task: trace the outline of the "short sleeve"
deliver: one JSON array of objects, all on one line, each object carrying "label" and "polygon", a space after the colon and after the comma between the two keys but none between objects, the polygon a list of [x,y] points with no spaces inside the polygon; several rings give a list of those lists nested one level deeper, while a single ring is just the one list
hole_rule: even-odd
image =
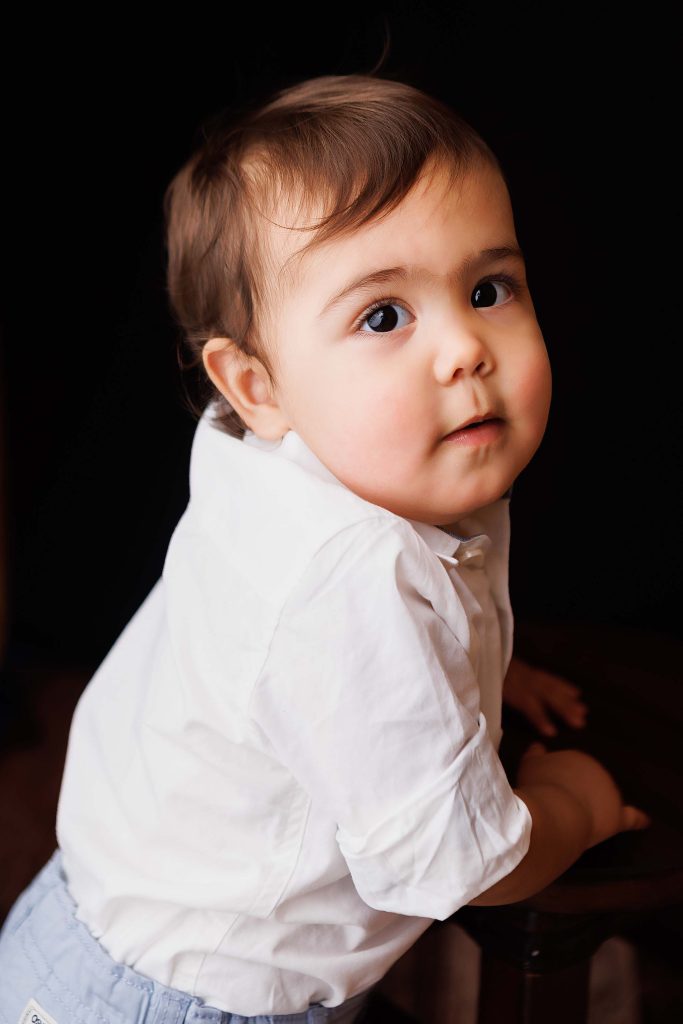
[{"label": "short sleeve", "polygon": [[319,807],[336,822],[336,839],[361,899],[376,909],[443,920],[509,873],[528,852],[532,821],[525,803],[512,791],[479,709],[477,681],[467,651],[435,611],[429,598],[430,576],[435,570],[408,522],[378,518],[343,529],[318,550],[287,599],[274,632],[268,655],[252,693],[250,710],[274,751]]}]

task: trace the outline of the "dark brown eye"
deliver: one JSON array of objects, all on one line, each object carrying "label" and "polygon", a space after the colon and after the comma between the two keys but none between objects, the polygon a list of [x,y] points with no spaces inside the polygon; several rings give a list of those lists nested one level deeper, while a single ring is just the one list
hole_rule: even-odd
[{"label": "dark brown eye", "polygon": [[[476,286],[472,294],[471,300],[475,308],[484,308],[492,306],[504,304],[515,291],[511,283],[504,278],[497,278],[497,279],[482,282]],[[496,302],[499,288],[502,292],[502,299]]]},{"label": "dark brown eye", "polygon": [[398,322],[398,316],[393,306],[387,305],[375,310],[368,318],[366,322],[373,330],[382,331],[388,331],[393,330]]},{"label": "dark brown eye", "polygon": [[[378,303],[363,315],[360,322],[361,333],[388,333],[407,324],[409,316],[403,306],[396,302],[384,301]],[[361,330],[365,323],[371,330]]]}]

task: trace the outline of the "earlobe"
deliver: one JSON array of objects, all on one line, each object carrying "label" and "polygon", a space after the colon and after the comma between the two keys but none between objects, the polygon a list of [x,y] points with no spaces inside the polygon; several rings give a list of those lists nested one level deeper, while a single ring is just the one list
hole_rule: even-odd
[{"label": "earlobe", "polygon": [[202,354],[205,371],[214,384],[253,432],[264,439],[280,439],[289,428],[286,418],[274,394],[265,368],[257,358],[245,355],[232,339],[214,337],[205,342]]}]

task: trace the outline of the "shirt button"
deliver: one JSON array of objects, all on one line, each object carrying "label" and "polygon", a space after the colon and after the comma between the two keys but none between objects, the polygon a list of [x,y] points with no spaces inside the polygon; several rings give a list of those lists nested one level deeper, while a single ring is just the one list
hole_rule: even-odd
[{"label": "shirt button", "polygon": [[460,554],[459,559],[461,563],[467,563],[469,567],[473,568],[482,566],[484,561],[484,554],[481,548],[470,550],[465,550]]}]

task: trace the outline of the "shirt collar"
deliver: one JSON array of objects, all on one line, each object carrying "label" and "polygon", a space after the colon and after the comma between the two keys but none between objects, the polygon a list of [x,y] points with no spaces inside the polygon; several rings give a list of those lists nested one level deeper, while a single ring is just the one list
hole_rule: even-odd
[{"label": "shirt collar", "polygon": [[243,443],[262,450],[277,453],[277,455],[301,466],[319,478],[342,487],[346,487],[323,463],[304,441],[298,433],[290,429],[283,437],[275,440],[269,440],[260,438],[250,430],[246,431],[243,439]]},{"label": "shirt collar", "polygon": [[[468,521],[469,517],[453,524],[438,526],[406,518],[411,525],[438,557],[450,564],[456,565],[465,562],[472,566],[481,565],[491,544],[490,536],[483,532],[477,532],[476,520]],[[264,451],[270,452],[299,465],[322,480],[350,490],[324,464],[296,431],[289,429],[283,437],[273,440],[261,438],[248,428],[242,439],[242,444]],[[210,405],[205,411],[202,418],[211,422],[212,412]],[[510,498],[511,487],[503,498]],[[219,429],[212,425],[211,430]]]},{"label": "shirt collar", "polygon": [[491,539],[486,533],[482,532],[467,534],[456,533],[456,526],[463,528],[465,520],[461,520],[456,524],[441,527],[408,519],[415,530],[426,542],[433,551],[444,561],[453,565],[467,564],[471,567],[478,567],[484,564],[485,557],[491,545]]}]

